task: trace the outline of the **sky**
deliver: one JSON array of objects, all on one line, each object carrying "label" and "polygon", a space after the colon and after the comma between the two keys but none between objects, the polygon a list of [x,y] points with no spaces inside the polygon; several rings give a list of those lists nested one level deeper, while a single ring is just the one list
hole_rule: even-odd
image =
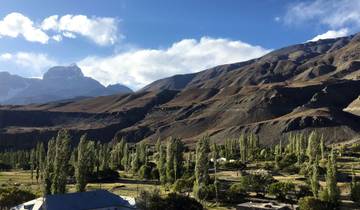
[{"label": "sky", "polygon": [[33,77],[40,78],[51,66],[77,64],[85,75],[93,78],[105,85],[120,83],[136,90],[158,79],[174,75],[196,72],[221,64],[239,62],[259,57],[275,49],[294,44],[322,39],[339,37],[357,33],[360,28],[360,0],[315,0],[309,1],[289,0],[170,0],[55,0],[1,0],[0,7],[0,70],[25,77]]}]

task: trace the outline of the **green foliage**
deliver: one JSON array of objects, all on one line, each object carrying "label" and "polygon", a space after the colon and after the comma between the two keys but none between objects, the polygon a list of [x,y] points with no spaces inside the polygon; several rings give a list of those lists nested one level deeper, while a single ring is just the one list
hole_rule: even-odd
[{"label": "green foliage", "polygon": [[187,179],[182,178],[177,180],[176,180],[174,184],[173,185],[173,190],[176,192],[180,193],[191,192],[194,184],[194,179],[195,178],[191,177]]},{"label": "green foliage", "polygon": [[316,160],[313,164],[312,171],[311,180],[310,178],[311,189],[314,197],[317,198],[318,198],[318,194],[319,190],[320,187],[319,182],[318,162]]},{"label": "green foliage", "polygon": [[144,164],[146,165],[142,165],[139,170],[138,173],[139,177],[143,179],[150,179],[152,178],[151,175],[152,168],[148,165],[150,164]]},{"label": "green foliage", "polygon": [[336,177],[337,173],[336,164],[336,159],[335,155],[334,150],[332,150],[330,155],[328,158],[327,168],[326,177],[326,186],[325,190],[326,192],[324,198],[324,200],[335,205],[339,202],[340,192],[339,188],[337,186],[337,182]]},{"label": "green foliage", "polygon": [[308,196],[309,197],[304,197],[299,199],[298,203],[299,207],[299,210],[328,210],[332,208],[330,208],[328,203],[316,198]]},{"label": "green foliage", "polygon": [[243,202],[245,197],[247,194],[246,190],[242,184],[236,183],[234,185],[233,183],[227,191],[226,194],[226,201],[230,203],[239,203]]},{"label": "green foliage", "polygon": [[19,188],[1,188],[0,191],[0,208],[3,209],[10,209],[10,207],[12,207],[28,201],[31,200],[35,199],[36,196],[32,193],[28,191],[17,189]]},{"label": "green foliage", "polygon": [[265,174],[248,174],[250,175],[242,176],[240,179],[240,185],[243,187],[241,188],[247,192],[254,192],[258,195],[264,195],[269,185],[275,182],[275,180],[271,175]]},{"label": "green foliage", "polygon": [[66,191],[66,183],[68,171],[67,172],[67,167],[69,162],[70,156],[70,135],[67,130],[61,130],[58,134],[56,141],[55,161],[54,164],[54,173],[52,183],[52,193],[54,194],[65,193]]},{"label": "green foliage", "polygon": [[170,137],[167,144],[166,155],[166,176],[167,182],[172,183],[182,176],[183,170],[183,154],[184,146],[180,139]]},{"label": "green foliage", "polygon": [[268,188],[268,192],[270,195],[274,195],[277,199],[282,200],[286,200],[286,196],[291,192],[295,191],[295,186],[293,183],[287,182],[275,182],[277,183],[272,183]]},{"label": "green foliage", "polygon": [[159,178],[161,183],[164,184],[166,183],[166,154],[165,147],[162,145],[160,145],[159,152],[159,159],[157,163],[157,166],[159,174]]},{"label": "green foliage", "polygon": [[198,142],[196,148],[196,155],[195,176],[195,181],[193,189],[194,197],[201,200],[206,198],[205,188],[209,183],[209,176],[208,172],[209,166],[209,160],[208,158],[210,150],[209,142],[209,138],[210,137],[206,136],[199,141]]},{"label": "green foliage", "polygon": [[139,195],[136,199],[137,208],[141,210],[157,210],[162,209],[167,210],[165,209],[178,210],[202,210],[204,209],[202,205],[194,199],[190,197],[174,193],[171,193],[164,198],[161,197],[159,192],[158,190],[155,190],[151,191],[141,191]]},{"label": "green foliage", "polygon": [[77,151],[77,160],[75,169],[76,185],[76,190],[79,192],[84,192],[85,190],[88,179],[88,176],[93,172],[94,166],[94,159],[95,153],[94,142],[90,141],[88,141],[86,135],[83,135],[80,140]]}]

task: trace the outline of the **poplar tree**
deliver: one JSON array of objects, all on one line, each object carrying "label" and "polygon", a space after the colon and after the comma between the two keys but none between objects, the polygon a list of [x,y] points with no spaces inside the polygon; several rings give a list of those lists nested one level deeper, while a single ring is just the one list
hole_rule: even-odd
[{"label": "poplar tree", "polygon": [[87,153],[87,144],[86,135],[83,135],[80,140],[77,151],[77,162],[75,170],[76,184],[76,191],[79,192],[84,192],[86,187],[87,179],[86,181],[87,170],[88,170],[86,157]]},{"label": "poplar tree", "polygon": [[165,147],[166,146],[160,145],[159,152],[159,159],[157,165],[157,169],[158,167],[160,181],[162,184],[166,183],[166,151]]},{"label": "poplar tree", "polygon": [[324,160],[325,158],[325,149],[324,136],[323,135],[321,136],[320,145],[321,159]]},{"label": "poplar tree", "polygon": [[208,172],[209,166],[209,160],[208,158],[210,150],[209,145],[209,137],[205,136],[197,143],[196,150],[196,154],[195,175],[195,180],[193,190],[194,195],[196,199],[202,200],[206,197],[205,196],[203,192],[207,186],[209,182],[209,176]]},{"label": "poplar tree", "polygon": [[334,149],[332,149],[330,154],[328,158],[326,176],[326,200],[331,203],[335,204],[338,203],[340,192],[338,187],[337,186],[337,182],[336,178],[337,170],[336,156],[334,152]]},{"label": "poplar tree", "polygon": [[140,158],[139,160],[140,152],[140,145],[138,144],[137,143],[135,153],[133,155],[132,162],[131,164],[133,173],[136,173],[140,167]]},{"label": "poplar tree", "polygon": [[245,163],[247,160],[247,140],[244,136],[243,134],[242,134],[239,139],[240,154],[240,158],[243,163]]},{"label": "poplar tree", "polygon": [[214,182],[215,192],[216,204],[218,201],[218,188],[217,171],[217,161],[219,157],[219,151],[218,147],[216,143],[213,143],[211,150],[212,148],[212,156],[214,167]]},{"label": "poplar tree", "polygon": [[129,150],[128,145],[126,142],[125,145],[123,149],[123,156],[121,160],[121,163],[124,168],[125,171],[128,171],[129,169]]},{"label": "poplar tree", "polygon": [[31,169],[30,167],[31,171],[31,180],[33,180],[34,176],[34,171],[36,167],[36,154],[35,149],[32,149],[30,155],[30,165]]},{"label": "poplar tree", "polygon": [[171,137],[170,137],[167,143],[166,156],[166,176],[167,182],[172,183],[174,183],[175,179],[174,161],[174,154],[175,140]]},{"label": "poplar tree", "polygon": [[314,197],[317,198],[318,198],[319,186],[320,188],[319,181],[319,175],[318,166],[318,162],[319,161],[315,160],[312,167],[312,174],[310,182],[311,186],[311,189]]},{"label": "poplar tree", "polygon": [[53,137],[48,143],[48,148],[46,158],[46,162],[44,170],[43,190],[43,194],[46,195],[52,194],[51,193],[51,189],[53,177],[54,168],[54,164],[56,149],[56,145],[55,140]]},{"label": "poplar tree", "polygon": [[68,173],[67,168],[70,157],[70,136],[67,130],[61,130],[58,134],[56,140],[56,149],[54,167],[54,175],[52,183],[52,193],[55,194],[62,194],[66,192],[66,182]]},{"label": "poplar tree", "polygon": [[310,165],[311,164],[316,160],[319,153],[319,140],[317,135],[315,131],[313,131],[308,138],[307,157],[308,155],[309,161]]}]

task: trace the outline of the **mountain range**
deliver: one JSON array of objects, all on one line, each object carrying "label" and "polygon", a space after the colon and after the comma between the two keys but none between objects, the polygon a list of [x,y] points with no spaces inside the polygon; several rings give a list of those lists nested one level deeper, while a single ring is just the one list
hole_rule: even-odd
[{"label": "mountain range", "polygon": [[130,142],[145,140],[155,142],[158,138],[165,139],[170,136],[179,137],[187,144],[192,145],[203,135],[209,135],[215,142],[221,142],[228,138],[236,138],[245,133],[253,133],[259,136],[261,144],[272,145],[294,133],[308,133],[314,130],[323,135],[327,143],[355,140],[360,136],[360,33],[351,36],[304,43],[276,50],[262,57],[244,62],[222,65],[192,74],[178,75],[152,82],[138,92],[56,102],[19,106],[9,105],[0,107],[0,145],[4,148],[12,148],[16,147],[27,148],[39,141],[46,141],[57,133],[58,129],[67,128],[74,135],[74,144],[80,135],[87,133],[90,138],[102,141],[110,141],[114,136],[123,137]]},{"label": "mountain range", "polygon": [[51,68],[44,74],[42,79],[24,78],[16,75],[12,75],[7,72],[0,72],[0,104],[15,104],[20,105],[20,104],[43,103],[81,97],[91,97],[116,94],[119,93],[129,93],[133,91],[126,86],[118,84],[105,87],[97,81],[89,77],[85,77],[79,67],[75,65],[69,66],[59,66]]}]

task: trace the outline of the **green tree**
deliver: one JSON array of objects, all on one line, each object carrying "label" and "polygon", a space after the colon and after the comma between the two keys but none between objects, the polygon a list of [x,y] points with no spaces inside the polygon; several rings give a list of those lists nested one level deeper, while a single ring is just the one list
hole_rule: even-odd
[{"label": "green tree", "polygon": [[123,149],[123,156],[121,160],[121,164],[123,165],[125,171],[129,171],[129,163],[130,157],[128,145],[126,142],[125,145]]},{"label": "green tree", "polygon": [[312,164],[317,158],[319,154],[319,139],[317,134],[314,130],[310,135],[308,139],[307,155],[309,159],[309,163]]},{"label": "green tree", "polygon": [[157,166],[159,173],[160,182],[164,184],[165,183],[166,183],[166,152],[165,146],[161,145],[160,144],[159,155],[159,159],[157,163]]},{"label": "green tree", "polygon": [[88,141],[87,143],[86,135],[83,135],[80,140],[77,151],[77,162],[75,170],[76,184],[76,190],[79,192],[84,192],[86,187],[87,182],[86,177],[88,173],[87,160],[87,147]]},{"label": "green tree", "polygon": [[58,134],[56,140],[56,149],[54,167],[54,175],[52,183],[52,193],[55,194],[61,194],[66,192],[66,183],[68,172],[67,167],[69,162],[70,156],[70,135],[68,131],[66,130],[61,130]]},{"label": "green tree", "polygon": [[44,170],[43,190],[43,194],[46,195],[52,194],[51,193],[51,189],[53,177],[54,167],[55,156],[56,150],[56,144],[55,139],[52,138],[48,143],[48,148],[46,158],[46,162]]},{"label": "green tree", "polygon": [[218,168],[217,163],[218,165],[217,161],[219,158],[219,149],[216,143],[213,143],[212,146],[212,157],[214,165],[214,180],[215,194],[216,204],[218,201],[218,185],[219,183],[218,184],[217,173],[217,166]]},{"label": "green tree", "polygon": [[334,149],[332,149],[330,154],[328,158],[326,176],[326,186],[324,200],[325,200],[333,204],[337,204],[339,200],[340,192],[338,187],[337,186],[337,179],[336,181],[337,169],[336,156],[334,152]]},{"label": "green tree", "polygon": [[312,173],[310,181],[311,187],[312,192],[314,197],[317,198],[318,198],[319,186],[320,188],[319,181],[319,176],[318,165],[318,161],[315,161],[312,166]]},{"label": "green tree", "polygon": [[193,189],[193,191],[195,198],[202,200],[206,198],[204,191],[207,187],[209,183],[209,176],[208,172],[209,166],[209,160],[208,158],[210,150],[209,142],[209,138],[208,136],[204,136],[197,144],[196,149],[196,153],[195,174],[195,181]]}]

